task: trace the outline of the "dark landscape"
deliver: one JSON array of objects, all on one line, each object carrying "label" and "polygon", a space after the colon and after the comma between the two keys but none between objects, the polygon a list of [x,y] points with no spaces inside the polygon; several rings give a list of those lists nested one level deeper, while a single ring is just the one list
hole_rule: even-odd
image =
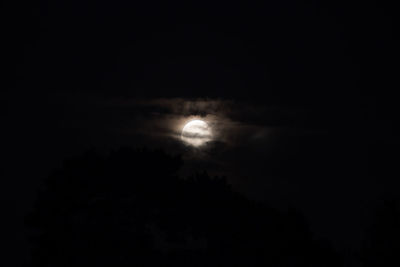
[{"label": "dark landscape", "polygon": [[0,172],[2,205],[1,238],[3,244],[0,266],[51,267],[94,266],[291,266],[373,267],[400,266],[399,118],[400,112],[397,95],[399,66],[399,40],[396,9],[390,1],[266,1],[259,3],[244,1],[64,1],[23,1],[2,2],[2,59],[3,71],[0,94],[2,139]]}]

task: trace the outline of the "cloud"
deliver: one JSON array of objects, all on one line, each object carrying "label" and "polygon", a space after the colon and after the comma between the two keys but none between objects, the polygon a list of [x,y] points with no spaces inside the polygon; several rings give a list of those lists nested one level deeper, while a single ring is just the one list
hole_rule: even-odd
[{"label": "cloud", "polygon": [[125,125],[121,125],[121,131],[127,131],[131,133],[138,133],[150,136],[175,138],[173,139],[179,139],[183,126],[189,121],[193,119],[201,119],[206,121],[212,129],[215,141],[221,142],[228,146],[239,146],[245,143],[254,143],[266,141],[275,131],[290,127],[297,127],[298,118],[302,111],[295,111],[286,107],[268,106],[259,106],[230,100],[199,98],[195,99],[175,98],[136,99],[116,98],[114,99],[104,99],[102,105],[110,110],[113,110],[121,116],[130,116]]}]

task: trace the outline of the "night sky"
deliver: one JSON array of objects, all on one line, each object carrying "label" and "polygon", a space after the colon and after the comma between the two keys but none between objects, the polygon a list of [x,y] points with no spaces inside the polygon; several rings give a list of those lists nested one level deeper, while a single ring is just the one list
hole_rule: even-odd
[{"label": "night sky", "polygon": [[[46,1],[5,1],[2,5],[2,62],[4,66],[0,97],[2,114],[2,137],[1,192],[3,208],[1,235],[11,251],[5,255],[6,266],[19,266],[29,254],[24,231],[24,218],[30,210],[43,179],[66,158],[78,155],[92,148],[105,151],[122,146],[160,148],[173,155],[181,154],[185,162],[182,175],[204,170],[214,175],[225,175],[235,191],[280,210],[294,207],[303,213],[315,235],[327,239],[340,251],[355,251],[359,248],[374,207],[384,198],[398,195],[399,106],[395,91],[398,87],[398,35],[395,26],[395,8],[386,1],[266,1],[259,3],[232,1]],[[206,120],[216,135],[202,148],[193,148],[182,142],[179,135],[185,122],[191,118]]]}]

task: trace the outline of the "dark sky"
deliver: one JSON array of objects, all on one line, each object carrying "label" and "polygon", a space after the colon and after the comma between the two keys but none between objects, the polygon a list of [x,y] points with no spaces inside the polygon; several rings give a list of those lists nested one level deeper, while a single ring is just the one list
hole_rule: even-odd
[{"label": "dark sky", "polygon": [[[2,10],[3,26],[3,71],[1,99],[4,137],[2,148],[5,158],[2,164],[1,193],[6,212],[3,230],[12,252],[7,257],[15,259],[25,252],[22,219],[30,207],[42,179],[66,157],[78,154],[91,147],[106,149],[122,145],[160,147],[172,153],[183,153],[187,161],[187,171],[203,168],[211,172],[227,175],[236,189],[281,209],[292,205],[304,212],[315,232],[330,239],[340,248],[357,247],[368,214],[366,210],[385,194],[396,193],[399,184],[394,173],[398,155],[398,102],[394,91],[398,86],[398,39],[395,26],[395,9],[386,1],[264,1],[260,4],[234,1],[41,1],[4,1]],[[175,138],[178,122],[193,115],[209,119],[219,134],[216,141],[202,151],[192,151]]]}]

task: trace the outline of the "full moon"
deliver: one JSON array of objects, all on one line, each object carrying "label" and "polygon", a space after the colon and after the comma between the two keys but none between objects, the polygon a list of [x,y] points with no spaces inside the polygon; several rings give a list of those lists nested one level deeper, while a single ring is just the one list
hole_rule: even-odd
[{"label": "full moon", "polygon": [[196,147],[200,146],[209,141],[212,139],[212,133],[210,128],[208,124],[205,122],[201,120],[193,120],[189,122],[188,122],[183,128],[181,136],[181,139],[186,143]]}]

